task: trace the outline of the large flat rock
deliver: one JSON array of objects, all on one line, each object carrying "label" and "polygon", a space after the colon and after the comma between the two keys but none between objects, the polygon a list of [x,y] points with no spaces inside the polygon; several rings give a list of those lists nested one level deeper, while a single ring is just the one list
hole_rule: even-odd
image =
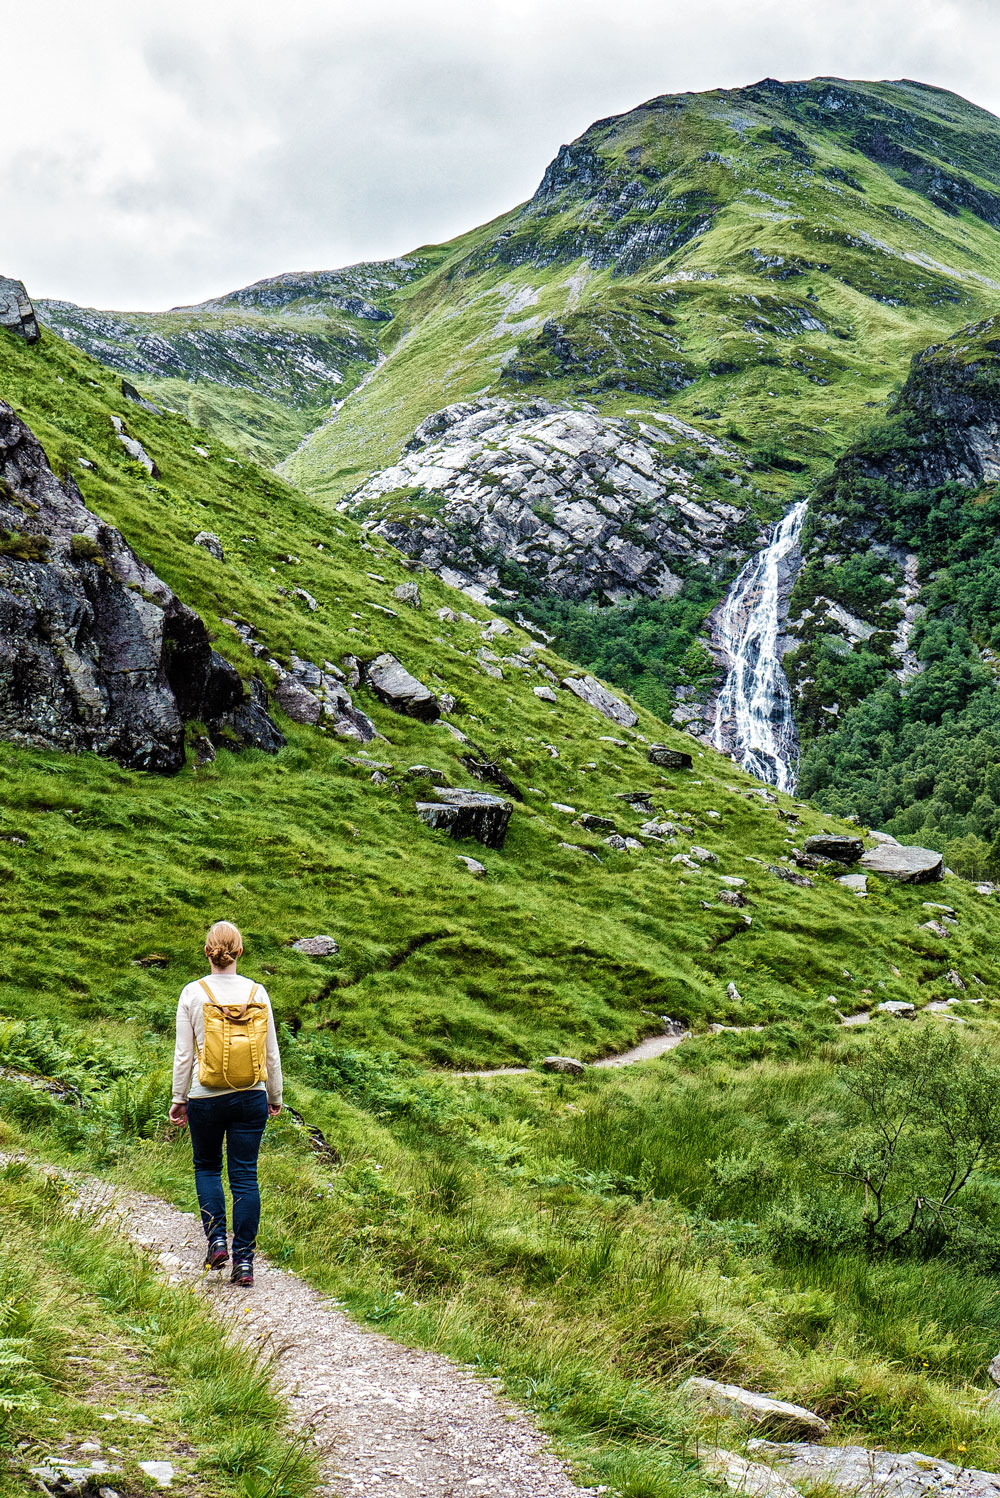
[{"label": "large flat rock", "polygon": [[637,714],[626,704],[590,674],[582,678],[564,678],[562,685],[583,701],[612,721],[624,727],[631,728],[638,722]]},{"label": "large flat rock", "polygon": [[455,839],[474,838],[485,846],[498,849],[503,847],[513,806],[508,801],[488,793],[461,789],[439,788],[436,802],[418,802],[416,806],[417,815],[427,826],[445,831]]},{"label": "large flat rock", "polygon": [[830,1428],[826,1421],[806,1408],[732,1385],[701,1377],[691,1377],[681,1385],[681,1392],[693,1403],[703,1407],[718,1415],[774,1432],[799,1435],[816,1440],[828,1434]]},{"label": "large flat rock", "polygon": [[938,880],[943,877],[943,856],[939,853],[925,848],[881,843],[876,847],[866,850],[862,857],[859,866],[863,871],[901,882],[918,884]]},{"label": "large flat rock", "polygon": [[832,1488],[863,1498],[933,1498],[939,1494],[954,1498],[1000,1498],[1000,1475],[961,1467],[941,1459],[916,1452],[896,1454],[854,1446],[840,1447],[820,1447],[806,1443],[781,1444],[758,1440],[750,1441],[752,1451],[775,1463],[780,1471],[794,1481]]},{"label": "large flat rock", "polygon": [[382,653],[365,668],[365,678],[381,701],[398,713],[428,722],[435,721],[441,715],[437,697],[421,682],[411,674],[392,653]]}]

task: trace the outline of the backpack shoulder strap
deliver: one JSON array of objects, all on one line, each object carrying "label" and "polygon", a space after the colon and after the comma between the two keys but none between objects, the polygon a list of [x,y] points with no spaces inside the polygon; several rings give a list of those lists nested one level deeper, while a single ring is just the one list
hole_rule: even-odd
[{"label": "backpack shoulder strap", "polygon": [[246,1005],[253,1003],[258,992],[260,985],[256,983],[254,983],[246,1001]]},{"label": "backpack shoulder strap", "polygon": [[208,996],[209,1000],[214,1003],[219,1003],[205,979],[198,980],[200,985]]}]

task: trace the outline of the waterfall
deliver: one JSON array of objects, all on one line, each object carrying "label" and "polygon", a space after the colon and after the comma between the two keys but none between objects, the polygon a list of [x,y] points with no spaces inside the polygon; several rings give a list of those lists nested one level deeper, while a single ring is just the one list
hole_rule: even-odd
[{"label": "waterfall", "polygon": [[782,619],[782,564],[797,545],[807,506],[805,500],[794,505],[776,528],[768,545],[744,565],[732,586],[718,615],[717,636],[728,663],[728,672],[717,703],[712,743],[732,756],[746,771],[784,791],[794,790],[798,743],[787,680],[782,668],[778,650]]}]

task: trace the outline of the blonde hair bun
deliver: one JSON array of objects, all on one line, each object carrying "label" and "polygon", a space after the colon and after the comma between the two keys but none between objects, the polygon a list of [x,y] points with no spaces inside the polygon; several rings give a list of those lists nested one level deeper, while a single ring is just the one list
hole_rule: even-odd
[{"label": "blonde hair bun", "polygon": [[205,944],[205,950],[210,962],[217,966],[227,966],[237,961],[243,950],[243,941],[241,933],[233,923],[223,920],[215,923],[208,931]]}]

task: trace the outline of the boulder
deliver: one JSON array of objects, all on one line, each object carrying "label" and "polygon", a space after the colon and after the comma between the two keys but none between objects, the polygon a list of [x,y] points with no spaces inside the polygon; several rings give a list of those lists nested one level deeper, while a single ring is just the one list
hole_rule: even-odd
[{"label": "boulder", "polygon": [[761,1429],[801,1436],[815,1440],[828,1435],[830,1427],[827,1422],[813,1412],[794,1404],[703,1377],[691,1377],[680,1386],[680,1392],[693,1403],[701,1406],[722,1417],[738,1420]]},{"label": "boulder", "polygon": [[944,876],[943,859],[940,853],[921,847],[905,846],[888,842],[880,842],[877,846],[864,852],[859,865],[864,871],[904,883],[924,883],[939,880]]},{"label": "boulder", "polygon": [[325,670],[308,660],[303,660],[292,653],[288,669],[276,660],[269,659],[268,664],[275,673],[275,700],[292,721],[308,725],[328,724],[336,735],[363,743],[369,743],[381,737],[371,719],[354,705],[350,693],[341,679],[343,673],[331,663],[325,663]]},{"label": "boulder", "polygon": [[749,903],[747,897],[738,890],[723,889],[718,892],[717,898],[719,902],[734,908],[739,908],[744,907]]},{"label": "boulder", "polygon": [[111,421],[118,439],[129,455],[146,470],[150,477],[159,478],[159,469],[140,441],[129,434],[122,419],[115,415],[111,415]]},{"label": "boulder", "polygon": [[479,861],[469,856],[459,855],[457,861],[464,865],[469,873],[476,878],[481,878],[486,876],[487,872],[486,867]]},{"label": "boulder", "polygon": [[408,767],[405,773],[408,777],[416,779],[427,779],[438,785],[447,785],[447,777],[442,770],[422,764],[416,764]]},{"label": "boulder", "polygon": [[585,1071],[585,1065],[578,1059],[560,1056],[548,1056],[541,1061],[541,1068],[548,1072],[577,1077],[582,1076]]},{"label": "boulder", "polygon": [[421,607],[421,598],[419,587],[414,582],[405,582],[394,588],[393,597],[397,600],[407,604],[418,611]]},{"label": "boulder", "polygon": [[579,818],[581,825],[589,831],[616,831],[613,819],[591,813],[582,813]]},{"label": "boulder", "polygon": [[767,865],[767,870],[783,881],[801,887],[810,888],[814,887],[814,881],[804,875],[798,874],[791,870],[780,866]]},{"label": "boulder", "polygon": [[0,276],[0,327],[15,333],[29,343],[37,342],[40,337],[40,330],[31,301],[22,282],[6,277]]},{"label": "boulder", "polygon": [[690,769],[693,765],[693,760],[691,754],[676,750],[660,744],[652,744],[647,751],[647,758],[649,762],[661,768],[678,769]]},{"label": "boulder", "polygon": [[871,830],[868,834],[869,839],[876,844],[897,847],[901,846],[897,839],[885,832],[877,830]]},{"label": "boulder", "polygon": [[171,773],[184,763],[184,722],[193,718],[204,722],[213,744],[276,750],[286,742],[268,716],[264,684],[251,682],[249,694],[235,668],[213,649],[205,626],[133,552],[118,531],[88,510],[72,478],[57,481],[36,438],[7,404],[0,404],[0,598],[0,737],[29,746],[104,754],[132,768]]},{"label": "boulder", "polygon": [[1000,1475],[960,1466],[915,1451],[899,1454],[855,1446],[842,1447],[820,1446],[799,1442],[783,1444],[751,1439],[749,1446],[751,1453],[775,1462],[780,1470],[807,1490],[836,1490],[857,1498],[1000,1498]]},{"label": "boulder", "polygon": [[912,1002],[896,1000],[887,1000],[876,1005],[873,1013],[886,1015],[893,1018],[913,1019],[916,1015],[916,1008]]},{"label": "boulder", "polygon": [[513,808],[511,803],[490,794],[468,790],[442,788],[436,792],[438,800],[434,802],[418,802],[416,808],[417,814],[424,823],[432,828],[445,831],[454,839],[474,838],[485,846],[498,849],[503,847],[510,818]]},{"label": "boulder", "polygon": [[690,853],[692,857],[703,863],[717,863],[719,860],[717,854],[705,848],[698,845],[690,845]]},{"label": "boulder", "polygon": [[533,692],[536,697],[541,700],[553,704],[557,703],[557,697],[550,687],[545,685],[532,687]]},{"label": "boulder", "polygon": [[200,531],[195,535],[193,544],[203,548],[219,562],[224,562],[225,558],[221,540],[214,532]]},{"label": "boulder", "polygon": [[867,875],[856,873],[841,876],[837,879],[838,884],[851,891],[858,897],[867,897]]},{"label": "boulder", "polygon": [[723,1484],[731,1490],[748,1498],[801,1498],[798,1490],[782,1475],[763,1463],[754,1463],[734,1452],[718,1449],[701,1455],[701,1464],[710,1475],[721,1480]]},{"label": "boulder", "polygon": [[398,659],[390,653],[383,653],[364,668],[365,679],[380,700],[393,710],[403,715],[427,722],[435,721],[441,715],[438,700],[426,686],[409,673]]},{"label": "boulder", "polygon": [[823,833],[809,836],[804,840],[804,852],[808,854],[845,863],[853,863],[861,859],[864,851],[863,839]]},{"label": "boulder", "polygon": [[301,938],[292,943],[292,949],[311,957],[325,957],[339,952],[339,945],[337,941],[328,935],[316,935],[311,937]]},{"label": "boulder", "polygon": [[124,398],[131,403],[151,414],[159,416],[163,414],[162,410],[146,398],[142,396],[136,387],[122,378],[120,385],[121,392]]},{"label": "boulder", "polygon": [[582,701],[593,707],[607,718],[621,726],[631,728],[637,723],[638,717],[634,711],[605,687],[594,676],[588,675],[583,678],[570,677],[563,679],[562,685],[577,696]]}]

